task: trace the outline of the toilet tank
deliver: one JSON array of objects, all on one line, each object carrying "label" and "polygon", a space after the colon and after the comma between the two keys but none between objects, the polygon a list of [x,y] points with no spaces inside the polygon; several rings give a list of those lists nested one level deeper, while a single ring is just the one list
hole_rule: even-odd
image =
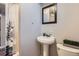
[{"label": "toilet tank", "polygon": [[79,56],[79,49],[77,49],[69,47],[63,46],[63,44],[57,44],[57,50],[58,56]]}]

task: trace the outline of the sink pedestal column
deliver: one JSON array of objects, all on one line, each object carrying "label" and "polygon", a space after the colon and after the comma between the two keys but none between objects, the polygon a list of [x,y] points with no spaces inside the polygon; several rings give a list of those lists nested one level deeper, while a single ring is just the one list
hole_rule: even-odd
[{"label": "sink pedestal column", "polygon": [[45,44],[43,44],[43,56],[48,56],[49,54],[49,45]]}]

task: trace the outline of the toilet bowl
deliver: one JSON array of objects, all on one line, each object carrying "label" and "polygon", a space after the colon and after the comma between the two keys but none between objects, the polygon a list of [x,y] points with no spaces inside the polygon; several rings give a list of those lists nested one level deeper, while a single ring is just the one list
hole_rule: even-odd
[{"label": "toilet bowl", "polygon": [[79,56],[79,49],[71,48],[72,47],[63,46],[63,44],[57,44],[57,50],[58,56]]}]

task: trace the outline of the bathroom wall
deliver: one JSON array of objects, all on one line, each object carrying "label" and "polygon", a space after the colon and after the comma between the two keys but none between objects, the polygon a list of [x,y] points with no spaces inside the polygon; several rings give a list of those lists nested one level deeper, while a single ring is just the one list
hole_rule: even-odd
[{"label": "bathroom wall", "polygon": [[44,33],[45,32],[53,34],[54,37],[55,35],[57,43],[62,43],[63,39],[67,38],[71,40],[79,41],[79,35],[78,37],[79,33],[79,4],[75,3],[77,4],[73,3],[68,4],[70,3],[58,3],[57,6],[57,24],[48,24],[42,25],[42,28],[41,33]]},{"label": "bathroom wall", "polygon": [[[72,4],[65,3],[61,4],[63,3],[58,3],[57,6],[57,24],[46,24],[42,25],[42,28],[41,25],[41,12],[40,12],[41,10],[40,5],[35,3],[31,4],[32,3],[28,4],[29,3],[25,4],[19,4],[21,5],[20,12],[21,10],[20,17],[21,15],[20,24],[21,28],[20,26],[21,31],[20,29],[21,32],[20,35],[21,33],[20,38],[21,38],[20,41],[20,55],[22,55],[31,56],[36,55],[34,56],[39,55],[40,50],[38,45],[36,41],[37,36],[38,36],[43,33],[45,32],[50,33],[54,36],[56,37],[57,44],[58,43],[62,43],[63,39],[67,38],[73,40],[79,41],[78,38],[79,40],[79,26],[78,28],[79,22],[79,4],[71,3]],[[51,52],[51,56],[52,54],[56,49],[51,49],[55,47],[52,46],[52,48],[50,48],[52,53]]]},{"label": "bathroom wall", "polygon": [[37,3],[22,3],[24,4],[20,4],[20,17],[21,15],[20,19],[21,17],[20,22],[20,30],[21,28],[20,33],[21,31],[20,35],[21,33],[20,38],[21,38],[20,41],[20,55],[25,56],[34,56],[39,55],[40,50],[37,43],[36,38],[40,35],[41,31],[41,9],[39,4]]}]

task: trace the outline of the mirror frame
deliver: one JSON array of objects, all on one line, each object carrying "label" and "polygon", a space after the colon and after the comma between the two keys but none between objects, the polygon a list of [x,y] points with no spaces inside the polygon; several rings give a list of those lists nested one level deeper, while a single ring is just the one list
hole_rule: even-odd
[{"label": "mirror frame", "polygon": [[[52,24],[53,22],[53,24],[57,23],[57,3],[52,3],[54,4],[51,4],[42,8],[42,24]],[[54,20],[55,21],[48,22],[44,22],[44,9],[54,6],[56,5],[56,11],[54,15],[55,15]]]}]

